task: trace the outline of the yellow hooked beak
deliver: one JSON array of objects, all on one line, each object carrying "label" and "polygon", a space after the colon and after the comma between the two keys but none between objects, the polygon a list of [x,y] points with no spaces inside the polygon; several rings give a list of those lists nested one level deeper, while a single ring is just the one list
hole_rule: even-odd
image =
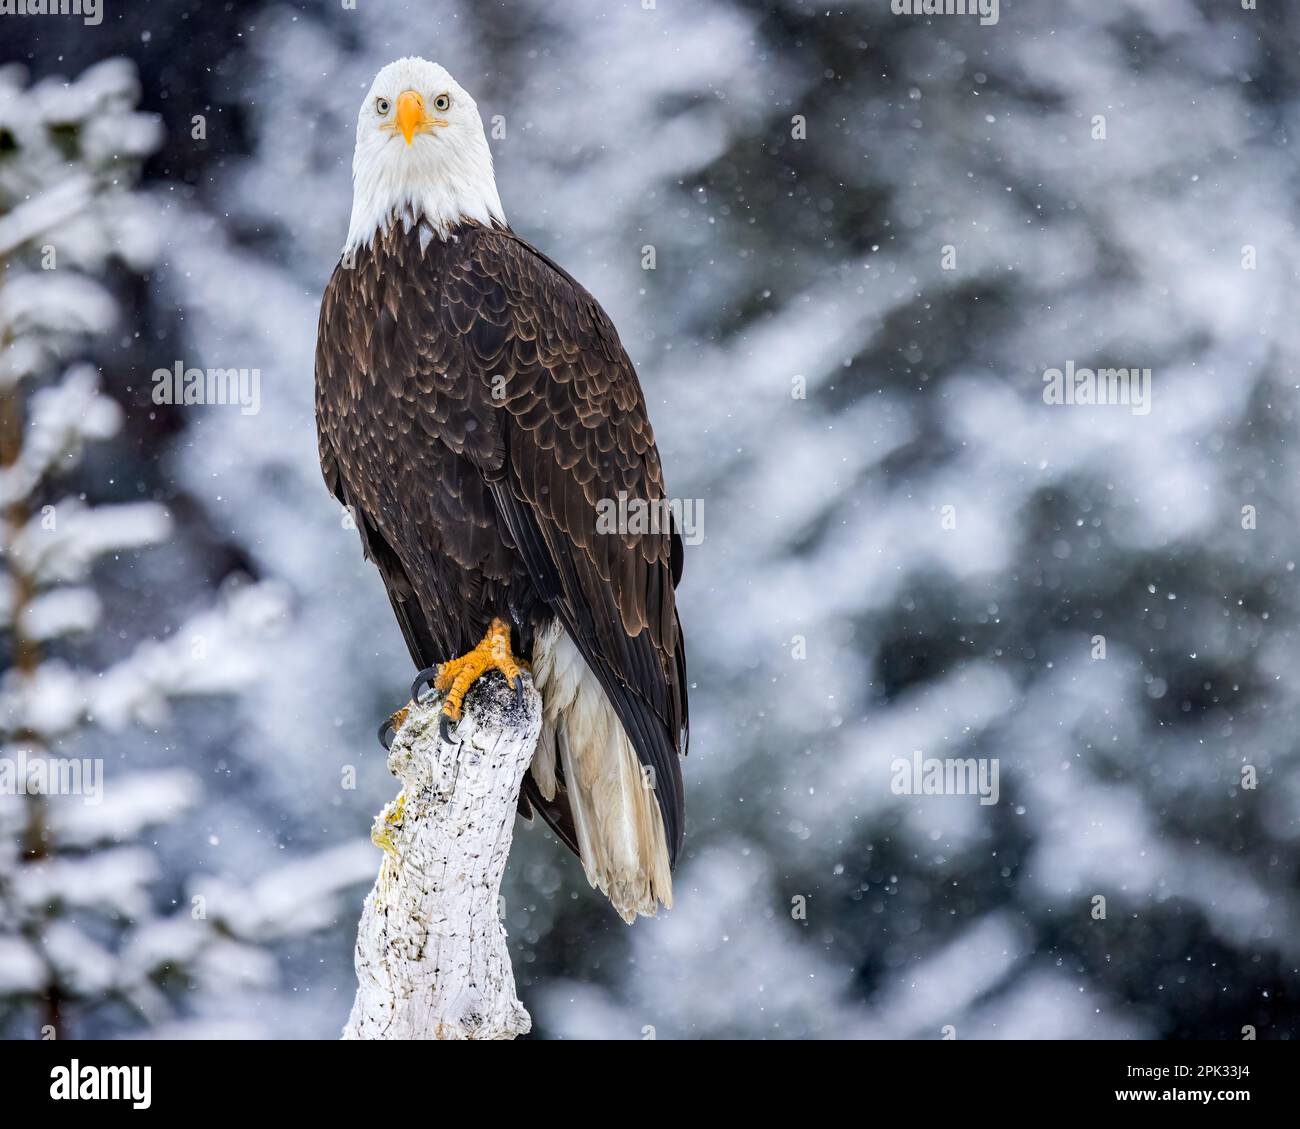
[{"label": "yellow hooked beak", "polygon": [[400,94],[397,100],[395,118],[395,128],[402,133],[408,147],[412,144],[414,136],[418,133],[430,132],[434,126],[448,126],[448,121],[430,117],[426,110],[424,99],[417,91],[407,90]]}]

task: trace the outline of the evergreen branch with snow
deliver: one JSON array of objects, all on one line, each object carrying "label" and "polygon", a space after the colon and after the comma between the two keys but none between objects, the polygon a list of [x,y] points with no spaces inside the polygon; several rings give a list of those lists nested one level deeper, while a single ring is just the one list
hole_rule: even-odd
[{"label": "evergreen branch with snow", "polygon": [[116,300],[98,276],[110,256],[138,268],[150,261],[153,243],[133,171],[159,140],[156,120],[133,109],[137,92],[132,65],[116,59],[93,68],[74,83],[47,82],[24,91],[12,70],[0,71],[0,127],[13,150],[0,165],[0,552],[0,639],[12,660],[0,676],[0,1012],[39,1017],[30,1036],[64,1034],[70,1017],[112,1000],[123,1001],[149,1025],[176,1024],[195,992],[270,985],[279,975],[268,942],[320,929],[336,917],[339,896],[367,876],[370,852],[357,843],[277,869],[247,889],[214,879],[189,883],[190,900],[159,916],[165,867],[144,836],[201,808],[198,777],[183,769],[136,770],[104,782],[104,760],[79,756],[95,728],[117,734],[133,724],[157,728],[168,720],[170,703],[182,697],[236,694],[260,677],[262,644],[286,611],[281,590],[270,584],[228,585],[217,602],[162,639],[145,638],[102,671],[76,664],[77,645],[101,631],[103,606],[94,565],[104,558],[164,544],[172,534],[171,514],[159,503],[92,504],[60,481],[77,468],[88,443],[114,443],[123,424],[123,408],[102,390],[98,370],[75,358],[120,317]]}]

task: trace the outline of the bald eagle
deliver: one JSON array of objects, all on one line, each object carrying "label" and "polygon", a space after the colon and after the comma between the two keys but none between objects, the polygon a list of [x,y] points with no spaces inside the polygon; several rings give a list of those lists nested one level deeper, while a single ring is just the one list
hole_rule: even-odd
[{"label": "bald eagle", "polygon": [[613,324],[596,300],[562,268],[511,230],[502,209],[477,104],[443,67],[405,57],[380,70],[359,111],[353,169],[354,201],[346,243],[321,302],[315,370],[319,454],[326,485],[354,517],[366,556],[378,569],[413,661],[421,670],[414,693],[428,680],[444,691],[444,725],[455,724],[471,683],[491,669],[515,685],[530,670],[543,701],[543,730],[520,796],[520,813],[539,812],[626,922],[672,904],[671,873],[683,841],[684,801],[679,757],[685,754],[688,722],[684,641],[674,598],[683,560],[681,537],[671,523],[651,522],[651,532],[621,533],[598,521],[602,503],[624,497],[664,508],[665,485],[641,387]]}]

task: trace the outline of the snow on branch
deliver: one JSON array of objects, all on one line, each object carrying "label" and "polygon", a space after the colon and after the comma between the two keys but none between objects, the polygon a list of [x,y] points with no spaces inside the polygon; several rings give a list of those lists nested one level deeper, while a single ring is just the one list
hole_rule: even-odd
[{"label": "snow on branch", "polygon": [[[288,602],[279,584],[265,582],[227,585],[217,605],[196,614],[169,638],[143,641],[125,657],[93,677],[61,658],[43,659],[35,669],[22,675],[12,667],[0,676],[0,735],[25,730],[50,741],[92,721],[108,731],[118,731],[133,723],[156,727],[166,722],[171,701],[188,697],[234,694],[253,684],[263,671],[258,649],[276,629]],[[115,545],[148,544],[163,510],[149,502],[90,508],[72,501],[63,504],[61,531],[49,535],[64,557],[49,574],[65,577],[83,574],[91,561]],[[57,610],[44,605],[42,593],[20,613],[23,621],[47,619],[38,629],[52,631]],[[10,558],[31,563],[21,537]],[[38,568],[34,574],[44,579],[48,573]],[[52,561],[43,556],[38,562],[48,566]]]},{"label": "snow on branch", "polygon": [[46,476],[50,474],[62,463],[77,460],[86,441],[109,439],[117,433],[123,415],[119,405],[100,391],[98,373],[89,365],[79,365],[64,373],[59,384],[38,390],[31,396],[24,440],[12,465],[0,468],[0,505],[8,506],[29,496]]},{"label": "snow on branch", "polygon": [[0,258],[9,255],[25,243],[66,222],[83,210],[92,199],[96,186],[92,177],[83,174],[73,176],[47,191],[42,197],[27,200],[0,218]]},{"label": "snow on branch", "polygon": [[366,900],[354,957],[359,985],[344,1039],[508,1039],[530,1031],[531,1019],[518,999],[498,905],[501,882],[512,839],[518,794],[541,728],[541,698],[527,677],[521,702],[497,674],[488,674],[469,696],[462,719],[446,741],[440,736],[440,695],[433,694],[410,706],[389,756],[389,769],[402,780],[402,792],[377,816],[371,838],[385,852],[378,878]]}]

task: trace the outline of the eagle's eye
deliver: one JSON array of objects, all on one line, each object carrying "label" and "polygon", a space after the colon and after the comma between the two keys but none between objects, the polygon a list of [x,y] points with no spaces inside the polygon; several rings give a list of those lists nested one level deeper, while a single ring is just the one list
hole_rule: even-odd
[{"label": "eagle's eye", "polygon": [[375,109],[380,116],[386,116],[389,112],[391,108],[391,103],[387,98],[381,97],[377,97],[375,103]]},{"label": "eagle's eye", "polygon": [[445,112],[450,108],[451,100],[449,94],[443,93],[437,96],[434,100],[434,108],[441,112]]}]

